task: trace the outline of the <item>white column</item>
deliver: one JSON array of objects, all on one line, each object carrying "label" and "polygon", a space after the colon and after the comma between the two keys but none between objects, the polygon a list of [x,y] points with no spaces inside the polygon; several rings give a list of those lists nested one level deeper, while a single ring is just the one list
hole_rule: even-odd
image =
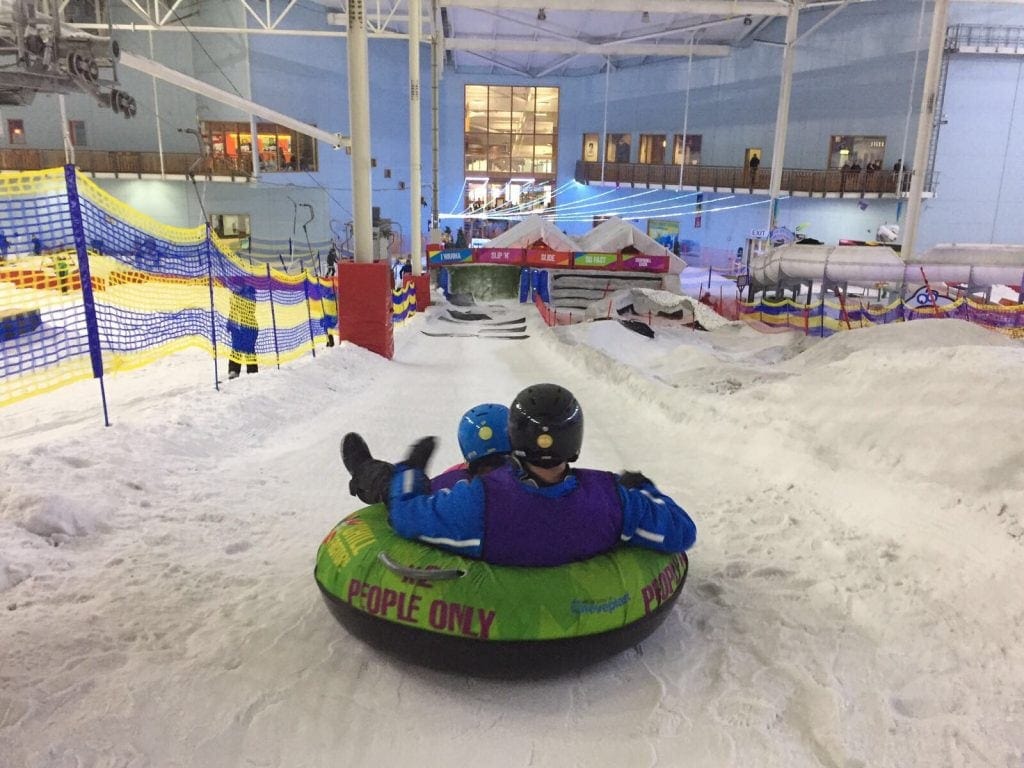
[{"label": "white column", "polygon": [[371,165],[369,83],[368,62],[368,39],[363,0],[350,0],[348,10],[347,64],[348,68],[348,105],[350,117],[353,220],[355,261],[365,263],[373,262]]},{"label": "white column", "polygon": [[422,253],[421,190],[421,109],[420,76],[420,47],[422,16],[420,0],[408,0],[409,28],[410,126],[410,180],[409,184],[410,200],[410,249],[412,273],[416,277],[422,274],[421,261]]},{"label": "white column", "polygon": [[432,189],[431,212],[431,227],[439,232],[440,225],[439,214],[439,140],[440,108],[440,84],[443,53],[440,20],[440,13],[435,0],[432,4],[431,80],[432,94],[432,125],[431,129],[432,137]]},{"label": "white column", "polygon": [[257,129],[258,127],[255,115],[250,114],[250,133],[251,171],[253,179],[258,179],[260,175],[260,161],[258,151],[259,147]]},{"label": "white column", "polygon": [[929,147],[934,121],[939,118],[936,114],[938,82],[942,58],[949,0],[935,0],[928,54],[919,116],[906,219],[903,234],[901,254],[904,261],[913,256],[919,217]]},{"label": "white column", "polygon": [[768,219],[770,231],[775,225],[775,202],[779,194],[784,163],[785,147],[786,143],[795,53],[795,46],[799,17],[799,0],[793,0],[787,19],[782,67],[782,73],[772,153],[769,193],[770,198]]}]

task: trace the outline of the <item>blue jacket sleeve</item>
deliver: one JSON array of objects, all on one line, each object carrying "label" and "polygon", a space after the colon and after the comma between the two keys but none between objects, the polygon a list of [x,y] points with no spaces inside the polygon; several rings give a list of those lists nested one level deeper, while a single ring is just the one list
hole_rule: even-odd
[{"label": "blue jacket sleeve", "polygon": [[666,552],[682,552],[692,547],[696,539],[696,527],[689,515],[669,497],[661,492],[649,481],[639,488],[626,488],[619,484],[618,489],[624,512],[622,540],[632,544]]},{"label": "blue jacket sleeve", "polygon": [[403,463],[396,466],[391,481],[388,501],[389,523],[402,538],[416,539],[467,557],[479,557],[482,552],[484,509],[484,485],[478,480],[463,480],[451,487],[434,493],[429,492],[429,481],[422,471]]}]

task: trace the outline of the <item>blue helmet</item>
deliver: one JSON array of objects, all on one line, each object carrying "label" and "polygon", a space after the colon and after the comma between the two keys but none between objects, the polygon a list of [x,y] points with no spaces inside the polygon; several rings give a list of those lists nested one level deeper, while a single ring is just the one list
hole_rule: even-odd
[{"label": "blue helmet", "polygon": [[485,403],[473,407],[462,416],[458,430],[458,442],[465,460],[471,462],[491,454],[509,453],[511,448],[508,436],[508,426],[509,408],[503,405],[492,403]]}]

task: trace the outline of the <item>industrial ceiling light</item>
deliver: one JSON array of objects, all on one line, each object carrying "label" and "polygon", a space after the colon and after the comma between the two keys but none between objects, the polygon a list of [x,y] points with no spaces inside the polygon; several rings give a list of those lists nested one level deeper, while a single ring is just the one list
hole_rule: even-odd
[{"label": "industrial ceiling light", "polygon": [[546,15],[545,10],[544,8],[540,8],[537,15],[537,20],[540,21],[545,21],[546,19]]},{"label": "industrial ceiling light", "polygon": [[641,19],[642,23],[649,23],[650,21],[650,17],[648,11],[643,11],[642,14]]}]

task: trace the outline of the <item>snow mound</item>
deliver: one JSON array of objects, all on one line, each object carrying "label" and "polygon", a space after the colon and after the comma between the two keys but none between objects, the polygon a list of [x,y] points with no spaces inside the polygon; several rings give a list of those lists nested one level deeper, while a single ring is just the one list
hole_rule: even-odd
[{"label": "snow mound", "polygon": [[835,334],[808,348],[789,363],[795,366],[823,366],[844,360],[859,353],[868,352],[875,354],[882,349],[897,351],[966,347],[1020,347],[1019,343],[996,332],[962,320],[952,319],[928,319],[858,328]]},{"label": "snow mound", "polygon": [[27,568],[13,564],[0,557],[0,592],[3,592],[15,586],[25,580],[31,575],[31,571]]},{"label": "snow mound", "polygon": [[49,495],[37,497],[22,497],[21,502],[21,518],[18,526],[37,536],[57,540],[85,536],[107,528],[100,514],[69,497],[58,495]]}]

